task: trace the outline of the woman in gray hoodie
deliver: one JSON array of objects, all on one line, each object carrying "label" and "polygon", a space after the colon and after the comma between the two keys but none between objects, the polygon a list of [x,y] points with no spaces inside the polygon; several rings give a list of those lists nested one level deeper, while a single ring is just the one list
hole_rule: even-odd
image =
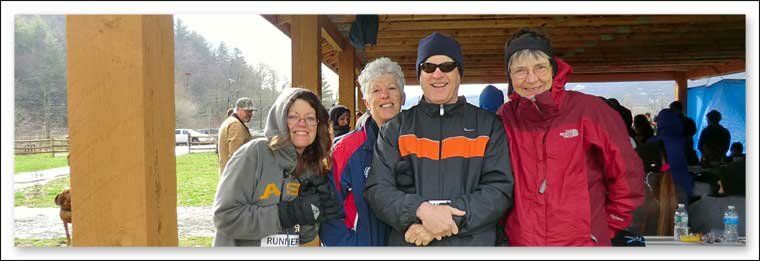
[{"label": "woman in gray hoodie", "polygon": [[314,93],[305,89],[297,88],[284,89],[278,97],[269,112],[265,132],[265,137],[252,140],[243,145],[232,155],[227,166],[222,173],[215,197],[213,218],[216,230],[213,246],[296,246],[313,241],[316,237],[319,222],[343,213],[324,179],[329,164],[329,150],[331,145],[328,114]]}]

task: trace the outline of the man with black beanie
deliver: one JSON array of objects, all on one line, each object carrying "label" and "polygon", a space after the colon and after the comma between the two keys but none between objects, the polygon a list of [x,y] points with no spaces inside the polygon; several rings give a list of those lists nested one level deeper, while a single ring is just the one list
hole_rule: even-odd
[{"label": "man with black beanie", "polygon": [[457,41],[451,37],[434,32],[419,41],[416,71],[424,96],[416,106],[402,112],[382,126],[375,146],[371,169],[365,184],[364,198],[378,217],[392,227],[388,240],[388,245],[475,246],[493,246],[497,244],[498,221],[512,205],[512,180],[507,140],[503,128],[494,114],[467,103],[464,96],[457,96],[465,66],[464,59]]}]

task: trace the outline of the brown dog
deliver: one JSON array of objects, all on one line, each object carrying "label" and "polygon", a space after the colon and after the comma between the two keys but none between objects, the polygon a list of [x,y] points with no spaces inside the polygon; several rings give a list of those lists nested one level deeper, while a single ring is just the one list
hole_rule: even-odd
[{"label": "brown dog", "polygon": [[55,201],[56,205],[60,206],[60,217],[63,222],[66,234],[67,240],[67,245],[70,246],[71,244],[71,239],[68,227],[68,224],[72,223],[71,199],[70,188],[71,187],[67,187],[60,193],[55,197]]}]

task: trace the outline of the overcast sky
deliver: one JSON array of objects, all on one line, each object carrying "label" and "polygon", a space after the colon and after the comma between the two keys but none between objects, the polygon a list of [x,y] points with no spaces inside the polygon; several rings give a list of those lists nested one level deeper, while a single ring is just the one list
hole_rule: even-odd
[{"label": "overcast sky", "polygon": [[[280,74],[291,80],[291,45],[290,38],[276,28],[258,14],[210,14],[192,15],[178,14],[174,16],[175,21],[180,18],[190,31],[195,31],[204,37],[215,50],[223,40],[230,50],[236,47],[240,49],[249,64],[265,63],[273,67]],[[323,65],[322,71],[330,85],[337,93],[338,79],[336,74]]]}]

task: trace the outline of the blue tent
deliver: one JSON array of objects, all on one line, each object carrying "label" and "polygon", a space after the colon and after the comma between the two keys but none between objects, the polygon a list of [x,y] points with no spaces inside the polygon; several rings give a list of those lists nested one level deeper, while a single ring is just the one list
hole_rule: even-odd
[{"label": "blue tent", "polygon": [[[706,114],[713,109],[719,111],[722,115],[721,125],[728,129],[731,135],[731,143],[739,141],[746,147],[745,135],[746,131],[746,79],[724,79],[708,85],[704,85],[687,89],[687,116],[695,120],[697,130],[697,134],[693,137],[695,148],[698,143],[699,136],[707,124]],[[697,150],[697,154],[701,153]]]}]

